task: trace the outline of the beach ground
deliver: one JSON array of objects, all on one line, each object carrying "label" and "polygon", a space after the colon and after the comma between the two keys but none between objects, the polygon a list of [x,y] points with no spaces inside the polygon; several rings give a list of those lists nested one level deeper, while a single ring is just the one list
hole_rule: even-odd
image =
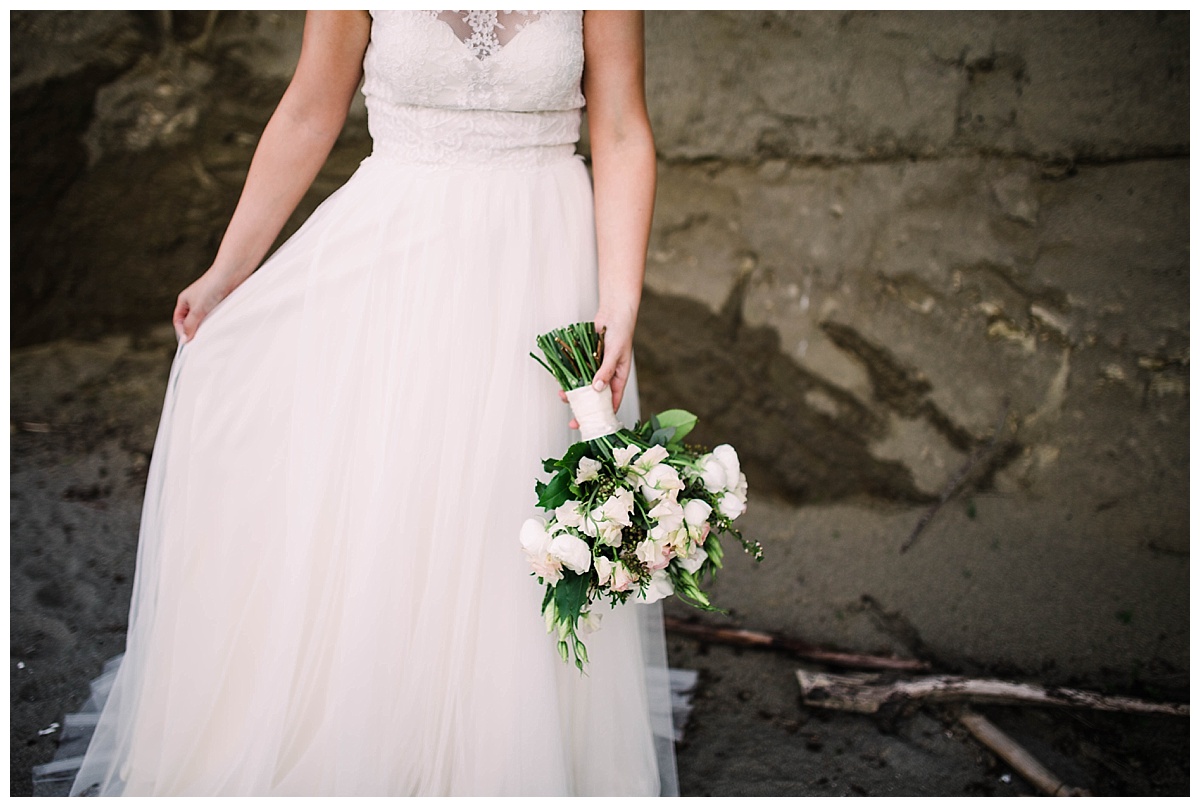
[{"label": "beach ground", "polygon": [[[63,714],[79,708],[104,659],[122,651],[142,495],[175,339],[168,328],[143,337],[116,336],[93,342],[63,340],[13,351],[11,443],[11,794],[31,794],[30,767],[52,758]],[[668,634],[671,666],[699,670],[693,709],[677,754],[683,795],[1026,795],[1035,790],[968,735],[957,721],[958,705],[907,706],[869,717],[804,707],[794,670],[805,663],[778,652],[736,648]],[[977,707],[1069,785],[1101,795],[1184,795],[1190,788],[1188,719],[1006,706]],[[805,568],[807,583],[787,605],[787,619],[771,622],[774,574],[731,552],[717,592],[732,613],[709,622],[803,633],[847,650],[926,655],[940,671],[979,674],[1026,673],[939,649],[937,624],[925,641],[895,625],[899,617],[861,600],[857,612],[816,584],[817,570]],[[1090,684],[1125,694],[1186,699],[1186,676],[1171,670],[1145,670],[1140,678],[1057,676],[1050,668],[1047,682]],[[847,505],[808,513],[809,531],[844,536],[870,533],[881,520],[901,517],[865,506]],[[795,529],[793,511],[765,499],[745,517],[757,535]],[[849,568],[862,549],[845,540],[843,549],[808,553],[828,569]],[[779,539],[767,546],[778,568],[787,567],[785,545]],[[669,615],[690,619],[695,613],[672,603]],[[963,559],[953,556],[939,561],[957,569]]]}]

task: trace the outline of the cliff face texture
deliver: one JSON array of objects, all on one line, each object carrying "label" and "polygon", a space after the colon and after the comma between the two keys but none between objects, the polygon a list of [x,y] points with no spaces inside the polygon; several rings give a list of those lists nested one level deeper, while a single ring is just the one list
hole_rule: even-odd
[{"label": "cliff face texture", "polygon": [[[1185,16],[1165,14],[934,14],[743,13],[654,15],[649,18],[648,90],[663,165],[638,355],[650,409],[683,403],[699,413],[706,439],[732,441],[752,465],[751,490],[775,495],[753,512],[775,551],[761,569],[730,563],[728,581],[763,599],[744,619],[828,640],[872,644],[860,614],[870,601],[904,614],[931,653],[1084,674],[1110,668],[1135,676],[1186,670],[1188,646],[1188,47]],[[972,457],[977,461],[907,552],[899,553],[928,503],[939,500]]]},{"label": "cliff face texture", "polygon": [[[762,565],[731,554],[715,591],[734,625],[785,632],[847,649],[918,654],[945,670],[1003,673],[1155,697],[1186,697],[1189,665],[1189,21],[1187,13],[653,13],[647,13],[647,92],[660,157],[658,201],[635,351],[644,412],[682,406],[700,415],[697,441],[736,445],[750,478],[750,506],[742,528],[767,548]],[[50,741],[25,739],[75,701],[103,658],[121,650],[142,488],[174,342],[168,323],[176,294],[208,265],[234,206],[258,136],[295,66],[304,16],[292,12],[12,13],[12,609],[14,789],[26,780],[22,747],[41,762]],[[673,663],[701,669],[712,686],[738,692],[739,710],[710,712],[680,770],[707,787],[742,713],[773,714],[744,661],[673,638]],[[361,104],[288,232],[352,172],[370,149]],[[968,786],[912,768],[947,794]],[[783,711],[794,706],[794,682],[777,688]]]}]

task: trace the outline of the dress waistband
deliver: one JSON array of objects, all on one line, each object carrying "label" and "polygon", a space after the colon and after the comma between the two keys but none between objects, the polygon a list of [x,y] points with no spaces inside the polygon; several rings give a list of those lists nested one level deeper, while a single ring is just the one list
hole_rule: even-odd
[{"label": "dress waistband", "polygon": [[473,109],[455,109],[401,105],[368,98],[368,128],[373,140],[372,157],[398,163],[445,167],[540,167],[574,157],[582,113],[578,109],[534,112]]}]

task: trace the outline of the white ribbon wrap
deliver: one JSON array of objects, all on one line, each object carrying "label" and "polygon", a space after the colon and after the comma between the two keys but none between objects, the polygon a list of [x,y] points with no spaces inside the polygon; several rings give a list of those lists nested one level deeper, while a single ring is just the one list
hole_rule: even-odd
[{"label": "white ribbon wrap", "polygon": [[596,391],[591,385],[565,391],[573,414],[579,425],[582,440],[590,440],[619,431],[622,427],[616,417],[612,402],[612,390],[610,385],[606,385],[602,391]]}]

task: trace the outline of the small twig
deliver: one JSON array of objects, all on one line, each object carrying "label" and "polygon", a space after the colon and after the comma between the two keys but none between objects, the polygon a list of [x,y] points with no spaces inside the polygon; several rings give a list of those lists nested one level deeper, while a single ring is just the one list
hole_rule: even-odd
[{"label": "small twig", "polygon": [[960,721],[975,738],[1007,763],[1020,775],[1042,792],[1051,796],[1088,796],[1092,795],[1088,790],[1068,786],[1046,768],[1026,750],[983,716],[968,710],[960,717]]},{"label": "small twig", "polygon": [[704,640],[729,645],[786,651],[804,659],[844,668],[920,671],[929,669],[929,664],[923,661],[843,652],[821,648],[799,639],[759,631],[711,626],[668,617],[663,620],[666,630]]},{"label": "small twig", "polygon": [[1009,409],[1009,399],[1005,394],[1001,414],[987,444],[972,453],[942,490],[938,500],[924,512],[912,531],[900,548],[900,553],[905,553],[913,544],[932,518],[953,495],[970,471],[988,454],[993,450],[1004,427]]},{"label": "small twig", "polygon": [[598,367],[602,363],[604,355],[604,345],[605,341],[606,325],[601,327],[598,334],[598,343],[593,355]]},{"label": "small twig", "polygon": [[983,679],[944,675],[894,681],[881,681],[878,675],[859,673],[835,674],[799,669],[796,673],[807,705],[864,713],[875,713],[886,704],[910,700],[984,702],[1084,708],[1115,712],[1188,716],[1191,708],[1186,704],[1158,703],[1129,697],[1107,696],[1088,691],[1058,688],[993,679]]}]

